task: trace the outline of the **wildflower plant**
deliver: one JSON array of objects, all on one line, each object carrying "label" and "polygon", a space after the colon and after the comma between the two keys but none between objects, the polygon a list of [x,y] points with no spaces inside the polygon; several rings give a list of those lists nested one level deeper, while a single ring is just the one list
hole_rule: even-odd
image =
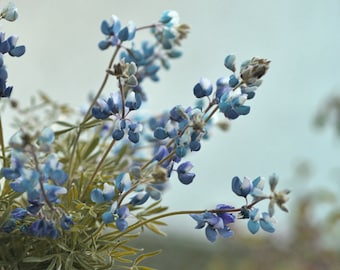
[{"label": "wildflower plant", "polygon": [[[245,203],[239,207],[230,205],[223,198],[214,209],[192,210],[169,212],[165,206],[161,206],[162,195],[170,184],[177,179],[186,186],[195,180],[194,164],[189,160],[190,152],[198,152],[214,126],[220,126],[212,119],[221,114],[227,122],[248,114],[251,110],[247,100],[254,98],[256,91],[269,68],[269,60],[255,57],[242,63],[237,70],[235,55],[227,55],[223,61],[229,75],[218,78],[215,85],[207,78],[202,78],[192,87],[193,94],[197,99],[197,103],[190,106],[176,105],[164,113],[147,116],[141,110],[147,99],[148,93],[143,84],[144,80],[159,81],[159,69],[170,69],[170,62],[183,55],[179,47],[189,32],[189,26],[181,23],[177,11],[164,11],[158,21],[146,26],[138,26],[131,21],[124,25],[116,15],[102,22],[100,28],[104,38],[98,43],[99,50],[113,50],[102,85],[91,99],[85,111],[76,111],[51,99],[44,94],[40,95],[42,102],[25,109],[16,107],[16,111],[23,113],[17,120],[19,130],[8,140],[10,145],[6,146],[2,126],[0,125],[1,158],[0,221],[0,239],[1,245],[0,266],[7,269],[111,269],[118,267],[129,269],[150,269],[142,265],[145,258],[157,255],[159,251],[144,254],[142,250],[131,246],[129,241],[139,236],[146,228],[157,234],[164,235],[160,227],[164,225],[163,218],[178,215],[191,215],[197,229],[205,228],[206,238],[213,243],[218,237],[227,238],[233,235],[234,222],[247,219],[250,233],[256,233],[260,228],[271,233],[275,231],[273,220],[275,205],[286,212],[287,190],[276,192],[278,178],[275,174],[269,178],[270,190],[268,194],[264,191],[265,180],[262,176],[251,180],[245,176],[242,181],[237,176],[226,182],[235,194],[245,198]],[[25,53],[25,46],[16,46],[17,38],[0,33],[0,83],[1,105],[8,103],[13,87],[7,85],[7,71],[4,63],[6,55],[18,57]],[[0,19],[15,22],[19,13],[12,2],[1,12]],[[135,39],[140,31],[149,31],[151,38],[138,45]],[[269,200],[268,209],[260,213],[258,202]],[[106,89],[109,79],[117,82],[116,89]]]}]

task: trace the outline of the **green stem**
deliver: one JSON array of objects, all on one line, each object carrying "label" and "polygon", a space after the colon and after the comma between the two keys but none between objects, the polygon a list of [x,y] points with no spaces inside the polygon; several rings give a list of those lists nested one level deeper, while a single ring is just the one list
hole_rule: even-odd
[{"label": "green stem", "polygon": [[30,151],[29,152],[33,158],[35,169],[39,174],[39,184],[44,200],[48,206],[53,212],[55,209],[52,204],[49,200],[48,198],[44,187],[43,184],[44,179],[43,178],[43,174],[40,169],[39,166],[39,162],[37,156],[36,157],[34,146],[30,144],[29,147],[30,147]]},{"label": "green stem", "polygon": [[5,148],[3,132],[2,122],[1,115],[0,116],[0,141],[1,151],[3,163],[3,167],[7,167],[7,163],[6,159]]},{"label": "green stem", "polygon": [[[113,240],[115,240],[121,237],[125,234],[137,229],[143,226],[148,223],[153,222],[157,220],[172,216],[183,215],[198,214],[202,214],[206,212],[217,213],[228,213],[239,212],[243,209],[241,208],[236,208],[232,209],[221,209],[201,210],[196,210],[188,211],[190,210],[177,211],[161,214],[149,219],[146,219],[136,223],[130,226],[124,231],[119,233]],[[257,200],[246,206],[247,209],[250,209],[259,202],[266,199],[271,198],[269,197],[264,197],[262,198]],[[114,234],[116,233],[111,233]]]},{"label": "green stem", "polygon": [[[73,174],[75,167],[75,163],[76,151],[78,143],[82,130],[81,124],[83,124],[90,119],[90,116],[92,108],[96,103],[98,98],[99,98],[103,91],[110,76],[108,72],[106,72],[105,76],[101,85],[96,95],[93,99],[85,115],[83,120],[78,129],[77,134],[74,141],[72,145],[72,149],[70,159],[70,164],[69,173],[71,180],[73,175]],[[120,48],[121,48],[121,43],[117,44],[117,45],[108,65],[108,68],[105,70],[110,70],[113,65],[114,60],[116,57]],[[69,185],[71,185],[71,181],[69,181]]]},{"label": "green stem", "polygon": [[80,195],[80,200],[82,200],[84,196],[85,196],[88,191],[88,190],[92,184],[97,174],[105,160],[107,156],[110,152],[116,141],[116,140],[113,139],[108,147],[104,153],[101,159],[98,163],[88,183],[81,196]]}]

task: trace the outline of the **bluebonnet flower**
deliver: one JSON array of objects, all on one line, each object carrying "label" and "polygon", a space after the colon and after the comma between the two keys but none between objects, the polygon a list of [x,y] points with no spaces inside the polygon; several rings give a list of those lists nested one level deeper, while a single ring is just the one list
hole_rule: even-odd
[{"label": "bluebonnet flower", "polygon": [[2,10],[0,14],[0,19],[5,19],[5,20],[13,22],[14,21],[18,18],[18,11],[15,5],[11,0]]},{"label": "bluebonnet flower", "polygon": [[220,99],[223,95],[224,94],[228,92],[232,91],[232,87],[230,87],[229,83],[229,79],[226,77],[220,77],[216,82],[215,100],[219,103]]},{"label": "bluebonnet flower", "polygon": [[249,193],[252,192],[253,188],[252,182],[251,182],[249,178],[245,177],[244,176],[244,180],[241,182],[240,178],[236,176],[232,178],[232,188],[233,192],[239,196],[245,197],[246,198]]},{"label": "bluebonnet flower", "polygon": [[28,234],[38,237],[48,237],[52,239],[56,239],[60,234],[57,229],[53,221],[47,220],[44,218],[34,221],[28,228]]},{"label": "bluebonnet flower", "polygon": [[28,214],[28,211],[26,209],[19,207],[20,208],[15,208],[11,213],[11,217],[15,219],[16,220],[21,220],[25,218]]},{"label": "bluebonnet flower", "polygon": [[115,207],[117,206],[114,204],[109,208],[109,210],[104,213],[103,212],[102,218],[104,223],[107,224],[114,222],[115,222],[116,226],[117,226],[118,230],[122,231],[126,230],[128,226],[128,221],[127,223],[126,219],[129,215],[129,210],[128,206],[124,205],[120,206],[117,210]]},{"label": "bluebonnet flower", "polygon": [[[0,32],[0,99],[3,97],[10,97],[13,87],[6,85],[7,81],[8,75],[6,68],[3,61],[3,55],[7,53],[11,56],[18,57],[22,56],[25,52],[25,46],[22,45],[18,46],[16,45],[18,38],[13,36],[8,37],[10,38],[5,39],[5,34],[2,32]],[[11,3],[0,13],[0,18],[4,18],[8,20],[15,20],[17,16],[17,12],[15,6],[11,6]]]},{"label": "bluebonnet flower", "polygon": [[250,111],[250,107],[243,104],[245,103],[247,99],[247,95],[245,94],[238,93],[237,91],[230,91],[225,93],[221,96],[221,98],[219,104],[219,108],[221,112],[223,112],[226,118],[231,119],[235,119],[239,117],[241,115],[247,115]]},{"label": "bluebonnet flower", "polygon": [[121,28],[121,24],[120,20],[117,16],[113,15],[111,17],[111,21],[109,22],[105,20],[101,22],[101,30],[104,35],[106,35],[106,39],[101,41],[100,41],[98,45],[101,50],[105,50],[111,46],[115,46],[119,43],[125,41],[131,40],[135,37],[136,27],[135,25],[131,20],[126,27]]},{"label": "bluebonnet flower", "polygon": [[189,28],[186,24],[179,24],[179,15],[176,11],[172,10],[165,10],[162,14],[158,24],[156,24],[154,28],[151,29],[152,33],[153,33],[160,44],[162,45],[163,49],[169,50],[174,48],[176,45],[180,44],[180,40],[184,39],[187,35]]},{"label": "bluebonnet flower", "polygon": [[[34,153],[30,150],[25,149],[33,142],[29,142],[34,138],[24,138],[30,135],[22,133],[18,132],[11,139],[11,145],[15,146],[11,156],[11,168],[2,168],[1,172],[6,179],[10,181],[9,185],[14,192],[22,193],[26,193],[28,201],[32,202],[36,205],[47,203],[49,205],[52,203],[59,203],[60,201],[58,196],[67,192],[66,188],[61,186],[67,181],[68,175],[62,170],[62,165],[55,154],[48,155],[42,164],[31,165],[38,161],[39,148],[36,148],[37,153]],[[51,129],[44,129],[38,138],[37,141],[40,146],[45,145],[43,153],[46,149],[48,149],[54,138]],[[35,158],[31,156],[35,154]]]},{"label": "bluebonnet flower", "polygon": [[138,135],[142,132],[143,126],[139,123],[130,123],[128,126],[128,138],[131,142],[136,143],[140,142],[139,141],[140,135]]},{"label": "bluebonnet flower", "polygon": [[19,37],[11,36],[9,38],[5,39],[5,34],[2,32],[0,32],[0,53],[3,54],[7,53],[11,56],[19,57],[23,55],[25,52],[25,46],[21,45],[18,46],[16,45],[18,38]]},{"label": "bluebonnet flower", "polygon": [[275,232],[275,229],[273,225],[273,221],[272,219],[267,212],[263,212],[261,217],[259,213],[259,209],[255,208],[254,208],[250,211],[249,216],[248,225],[248,229],[252,234],[256,234],[259,231],[260,227],[265,231],[271,233]]},{"label": "bluebonnet flower", "polygon": [[201,78],[201,79],[194,87],[194,91],[193,89],[194,94],[197,98],[201,98],[207,96],[208,96],[212,93],[213,87],[211,82],[206,78]]},{"label": "bluebonnet flower", "polygon": [[193,180],[196,174],[188,172],[193,168],[193,164],[189,161],[188,161],[179,165],[177,169],[178,179],[179,179],[181,183],[186,184],[186,185],[191,183]]},{"label": "bluebonnet flower", "polygon": [[112,115],[120,114],[122,110],[122,101],[121,94],[118,92],[112,92],[107,100],[102,99],[98,99],[97,102],[96,107],[95,105],[92,109],[92,114],[95,118],[104,120],[105,119]]},{"label": "bluebonnet flower", "polygon": [[142,205],[143,204],[149,199],[150,195],[148,192],[144,191],[139,191],[138,193],[131,198],[129,203],[134,206],[138,205]]},{"label": "bluebonnet flower", "polygon": [[[225,212],[221,211],[216,214],[210,212],[206,212],[202,214],[192,214],[190,215],[193,219],[197,221],[196,229],[200,229],[205,227],[205,231],[207,239],[211,242],[216,242],[218,234],[224,238],[228,238],[232,236],[233,232],[228,225],[234,222],[236,218],[232,214]],[[221,204],[216,207],[217,210],[230,210],[234,207],[227,205]]]},{"label": "bluebonnet flower", "polygon": [[16,227],[17,223],[16,224],[16,219],[12,218],[10,218],[4,222],[0,228],[0,232],[2,231],[8,233],[12,232]]},{"label": "bluebonnet flower", "polygon": [[114,186],[104,183],[104,189],[102,190],[98,188],[93,189],[91,192],[91,200],[96,203],[99,203],[108,202],[112,200],[115,194]]},{"label": "bluebonnet flower", "polygon": [[257,177],[257,178],[253,180],[252,184],[253,188],[251,192],[251,196],[253,197],[253,200],[258,200],[262,198],[267,197],[266,193],[263,192],[264,184],[264,178],[262,177]]},{"label": "bluebonnet flower", "polygon": [[125,191],[129,190],[132,184],[129,174],[123,172],[118,175],[115,180],[115,186],[119,193],[123,193]]},{"label": "bluebonnet flower", "polygon": [[229,83],[229,86],[233,88],[237,86],[239,83],[239,79],[234,75],[236,74],[232,74],[231,76],[230,74],[228,85]]},{"label": "bluebonnet flower", "polygon": [[232,71],[233,72],[237,71],[236,70],[235,64],[236,56],[234,54],[230,54],[225,57],[224,63],[225,67]]},{"label": "bluebonnet flower", "polygon": [[69,230],[74,223],[71,216],[64,214],[63,214],[61,219],[60,220],[60,227],[64,230]]},{"label": "bluebonnet flower", "polygon": [[5,97],[10,97],[13,88],[12,86],[8,86],[6,85],[8,76],[7,71],[5,65],[4,67],[3,56],[1,52],[0,54],[0,98]]}]

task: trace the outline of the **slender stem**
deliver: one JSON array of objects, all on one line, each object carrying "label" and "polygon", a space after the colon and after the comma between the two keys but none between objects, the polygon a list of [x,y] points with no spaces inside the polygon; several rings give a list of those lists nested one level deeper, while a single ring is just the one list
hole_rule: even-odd
[{"label": "slender stem", "polygon": [[103,164],[107,156],[110,152],[116,141],[116,140],[113,139],[108,147],[104,153],[102,157],[98,163],[90,179],[80,198],[82,200],[84,196],[85,196],[88,191],[88,190],[92,184],[99,170]]},{"label": "slender stem", "polygon": [[7,167],[7,163],[6,159],[4,139],[3,132],[2,122],[1,115],[0,116],[0,141],[1,151],[3,163],[3,167]]},{"label": "slender stem", "polygon": [[30,144],[30,151],[29,151],[33,158],[35,169],[39,174],[39,183],[42,194],[45,201],[48,206],[51,210],[55,210],[55,209],[51,203],[48,198],[45,190],[43,184],[43,173],[40,171],[38,158],[37,157],[34,151],[34,146]]},{"label": "slender stem", "polygon": [[[86,113],[82,122],[83,123],[84,123],[90,119],[90,114],[93,106],[96,104],[97,100],[101,94],[104,89],[109,77],[109,73],[107,71],[101,85],[96,95],[93,99]],[[75,155],[78,143],[82,130],[81,123],[74,141],[72,145],[72,149],[70,159],[70,164],[69,173],[71,180],[72,178],[73,172],[75,168],[75,164],[74,160],[76,155]],[[114,60],[116,57],[120,48],[121,48],[121,43],[118,43],[116,47],[114,52],[109,62],[107,70],[109,70],[113,65]],[[68,182],[71,184],[71,181]]]},{"label": "slender stem", "polygon": [[[119,238],[123,236],[125,234],[145,225],[145,224],[161,219],[172,216],[183,215],[198,214],[202,214],[206,212],[217,213],[226,213],[239,212],[243,209],[241,208],[236,208],[232,209],[221,209],[201,210],[189,210],[177,211],[161,214],[149,219],[146,219],[136,223],[130,226],[124,231],[118,234],[114,239],[114,240]],[[247,209],[250,209],[259,202],[263,200],[268,199],[268,197],[264,197],[262,198],[257,200],[246,206]]]}]

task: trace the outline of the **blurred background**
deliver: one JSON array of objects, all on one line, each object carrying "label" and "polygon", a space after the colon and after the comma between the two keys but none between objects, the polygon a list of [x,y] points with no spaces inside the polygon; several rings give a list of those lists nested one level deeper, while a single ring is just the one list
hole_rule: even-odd
[{"label": "blurred background", "polygon": [[[215,0],[206,1],[110,0],[93,1],[85,0],[16,0],[20,18],[16,23],[1,22],[0,30],[10,35],[15,34],[19,36],[18,44],[26,45],[26,53],[21,59],[5,58],[9,75],[8,84],[14,86],[12,98],[23,104],[28,104],[29,97],[41,90],[56,100],[78,107],[86,103],[88,94],[97,90],[101,84],[111,51],[100,51],[97,46],[102,37],[100,23],[115,13],[125,25],[131,19],[140,27],[158,20],[163,10],[172,9],[179,11],[181,22],[191,25],[190,37],[183,42],[181,58],[172,62],[171,71],[161,71],[159,83],[146,82],[144,87],[150,99],[144,108],[150,112],[162,112],[178,104],[186,106],[194,104],[192,88],[202,76],[214,81],[220,77],[228,74],[223,64],[226,54],[236,53],[238,64],[254,56],[271,59],[271,67],[255,97],[250,103],[251,113],[234,121],[228,131],[213,130],[211,138],[203,144],[201,151],[190,156],[196,175],[195,181],[190,186],[184,186],[174,179],[168,192],[164,195],[163,204],[170,206],[170,210],[205,209],[213,208],[218,203],[241,205],[243,201],[232,194],[230,187],[232,176],[256,178],[276,173],[280,176],[279,188],[288,188],[292,190],[288,206],[290,213],[277,213],[277,232],[272,236],[264,233],[254,236],[244,230],[246,223],[239,222],[234,228],[237,233],[233,239],[221,240],[212,245],[205,238],[203,231],[194,230],[195,222],[189,217],[179,217],[165,220],[169,225],[165,230],[168,234],[167,239],[152,235],[143,237],[138,244],[152,250],[163,248],[163,254],[149,261],[150,266],[162,269],[278,269],[338,269],[340,262],[339,201],[336,195],[340,190],[340,175],[339,158],[340,138],[335,125],[340,123],[339,103],[335,97],[340,94],[339,58],[340,38],[340,2],[336,0],[317,1],[299,0],[273,1],[269,0],[249,1]],[[148,32],[138,33],[137,40],[141,41],[149,36]],[[115,88],[113,84],[105,90],[105,96]],[[3,119],[11,120],[10,113],[4,112]],[[7,139],[13,131],[6,127]]]}]

